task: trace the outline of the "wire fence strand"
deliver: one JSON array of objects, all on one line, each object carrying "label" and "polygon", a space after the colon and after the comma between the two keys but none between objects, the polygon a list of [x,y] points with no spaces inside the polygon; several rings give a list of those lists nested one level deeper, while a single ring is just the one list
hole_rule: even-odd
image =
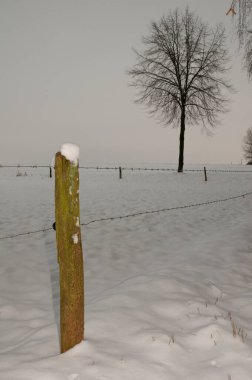
[{"label": "wire fence strand", "polygon": [[[186,209],[219,203],[237,199],[244,198],[249,195],[252,195],[252,191],[246,193],[234,196],[227,198],[210,201],[179,206],[165,208],[154,210],[148,210],[119,216],[115,216],[97,219],[91,220],[85,223],[81,223],[81,226],[87,226],[91,224],[100,222],[109,221],[120,220],[128,218],[133,217],[158,213],[172,211],[177,210]],[[45,232],[55,229],[52,227],[44,228],[37,230],[9,235],[0,237],[0,240],[11,239],[22,236],[35,234],[38,233]]]},{"label": "wire fence strand", "polygon": [[30,168],[49,168],[52,166],[48,165],[39,165],[33,164],[35,165],[0,165],[0,169],[3,168]]},{"label": "wire fence strand", "polygon": [[157,213],[164,212],[177,210],[190,208],[217,203],[223,202],[240,198],[244,198],[248,195],[252,195],[252,192],[248,192],[240,195],[218,200],[202,202],[203,203],[198,203],[186,205],[167,208],[160,209],[156,210],[141,211],[141,212],[134,213],[121,216],[110,217],[92,220],[86,223],[81,223],[81,225],[86,226],[96,222],[117,220],[144,215]]},{"label": "wire fence strand", "polygon": [[44,232],[46,232],[50,230],[54,230],[53,229],[52,227],[48,228],[44,228],[37,230],[26,232],[16,234],[0,237],[0,240],[10,239],[15,238],[21,236],[30,235],[39,233]]},{"label": "wire fence strand", "polygon": [[[79,166],[79,169],[96,170],[119,170],[120,167],[122,169],[120,170],[131,171],[161,171],[165,172],[166,171],[177,172],[177,168],[156,168],[132,167],[114,166],[110,167],[106,166]],[[3,168],[30,168],[34,169],[39,168],[49,168],[47,169],[54,168],[54,167],[50,165],[0,165],[0,169]],[[207,172],[234,173],[252,173],[252,170],[243,170],[221,169],[208,169],[207,167]],[[187,172],[204,172],[204,168],[202,169],[185,169],[182,171]]]}]

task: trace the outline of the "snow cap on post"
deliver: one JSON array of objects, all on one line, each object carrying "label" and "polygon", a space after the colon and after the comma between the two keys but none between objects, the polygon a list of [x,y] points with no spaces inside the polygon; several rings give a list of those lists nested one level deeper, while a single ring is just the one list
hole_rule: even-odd
[{"label": "snow cap on post", "polygon": [[79,164],[78,163],[79,157],[79,152],[80,150],[78,146],[74,144],[70,143],[66,143],[61,146],[61,150],[60,151],[62,156],[63,156],[68,160],[75,165]]}]

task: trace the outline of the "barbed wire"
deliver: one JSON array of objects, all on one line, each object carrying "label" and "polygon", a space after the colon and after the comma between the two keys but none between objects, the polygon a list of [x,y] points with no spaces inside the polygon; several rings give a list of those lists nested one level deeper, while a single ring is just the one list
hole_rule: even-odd
[{"label": "barbed wire", "polygon": [[39,165],[33,164],[35,165],[0,165],[0,169],[3,168],[49,168],[52,166],[48,165]]},{"label": "barbed wire", "polygon": [[[252,173],[252,170],[237,170],[221,169],[207,169],[206,167],[206,171],[209,172],[222,172],[239,173]],[[184,169],[184,171],[193,172],[202,172],[205,170],[203,169]]]},{"label": "barbed wire", "polygon": [[[113,167],[101,166],[79,166],[79,169],[104,170],[119,170],[121,167],[121,170],[132,171],[168,171],[177,172],[177,168],[151,168],[133,167],[129,167],[117,166]],[[0,169],[3,168],[36,168],[46,168],[50,169],[55,167],[48,165],[0,165]],[[252,173],[252,170],[243,170],[221,169],[210,169],[206,168],[207,172],[220,172],[241,173]],[[187,172],[204,172],[204,169],[185,169],[182,171]]]},{"label": "barbed wire", "polygon": [[[101,222],[106,221],[121,220],[127,218],[157,213],[164,212],[172,211],[176,210],[185,209],[207,205],[224,202],[227,201],[242,198],[244,198],[249,195],[252,195],[252,191],[246,193],[231,197],[222,199],[197,203],[187,205],[164,208],[156,210],[150,210],[133,213],[120,216],[109,217],[97,219],[92,220],[88,222],[79,224],[82,226],[87,226],[93,223]],[[13,235],[4,236],[0,237],[0,240],[10,239],[15,238],[21,236],[29,235],[54,230],[53,226],[48,228],[44,228],[37,230],[21,233]]]},{"label": "barbed wire", "polygon": [[86,226],[91,224],[92,223],[103,221],[110,221],[132,217],[143,215],[152,214],[161,212],[170,211],[189,208],[217,203],[223,202],[240,198],[245,198],[245,196],[250,195],[252,194],[252,192],[248,192],[241,195],[231,197],[223,199],[192,204],[167,208],[162,209],[145,211],[129,214],[121,216],[110,217],[98,219],[93,220],[86,223],[81,223],[81,225]]},{"label": "barbed wire", "polygon": [[50,230],[54,230],[53,229],[52,227],[48,228],[44,228],[37,230],[21,233],[15,234],[16,235],[11,235],[0,237],[0,240],[10,239],[15,238],[21,236],[29,235],[38,233],[42,232],[46,232]]},{"label": "barbed wire", "polygon": [[[140,171],[170,171],[177,172],[177,169],[173,168],[135,168],[121,167],[122,170],[128,170],[135,171],[133,170]],[[238,170],[220,169],[206,169],[208,173],[209,172],[239,172],[243,173],[252,172],[252,170]],[[182,171],[187,172],[204,172],[204,169],[185,169]],[[119,169],[118,167],[117,169]]]}]

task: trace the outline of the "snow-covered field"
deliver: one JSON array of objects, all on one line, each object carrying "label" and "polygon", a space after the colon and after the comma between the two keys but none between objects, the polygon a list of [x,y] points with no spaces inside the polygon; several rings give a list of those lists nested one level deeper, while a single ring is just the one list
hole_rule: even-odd
[{"label": "snow-covered field", "polygon": [[[93,223],[82,228],[85,268],[85,341],[63,355],[59,355],[59,291],[54,230],[0,241],[0,380],[236,380],[252,380],[252,194],[242,198],[201,206],[139,216],[118,220]],[[97,219],[227,198],[252,191],[252,173],[208,173],[208,182],[204,181],[203,172],[188,172],[181,174],[170,172],[123,172],[123,179],[119,180],[117,171],[82,170],[80,176],[81,223]],[[54,179],[49,178],[47,169],[21,169],[29,175],[16,177],[16,169],[0,168],[1,208],[0,237],[52,226],[54,219]],[[229,169],[252,170],[249,166],[230,166]]]}]

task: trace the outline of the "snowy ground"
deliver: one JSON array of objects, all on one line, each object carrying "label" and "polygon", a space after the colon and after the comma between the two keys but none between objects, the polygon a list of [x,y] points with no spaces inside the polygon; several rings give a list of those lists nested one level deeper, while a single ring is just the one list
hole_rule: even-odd
[{"label": "snowy ground", "polygon": [[[233,380],[252,380],[252,227],[251,223],[252,195],[244,197],[224,202],[119,220],[93,223],[82,229],[85,266],[85,341],[63,355],[59,354],[58,320],[59,310],[58,269],[56,259],[55,236],[53,231],[0,241],[0,380]],[[180,174],[169,172],[123,172],[123,180],[118,180],[118,172],[108,171],[82,170],[81,175],[81,223],[94,219],[222,199],[252,191],[252,173],[208,173],[209,181],[204,183],[203,173],[191,172]],[[1,207],[0,236],[50,227],[54,219],[54,180],[49,178],[47,169],[31,169],[26,177],[16,177],[16,170],[0,168]],[[252,169],[244,166],[238,170]]]}]

